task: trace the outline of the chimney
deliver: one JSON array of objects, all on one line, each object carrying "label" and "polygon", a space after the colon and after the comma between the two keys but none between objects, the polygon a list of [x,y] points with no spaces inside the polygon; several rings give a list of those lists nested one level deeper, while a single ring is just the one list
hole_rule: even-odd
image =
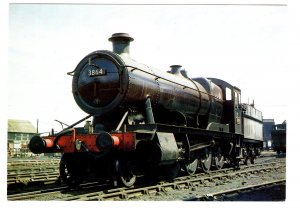
[{"label": "chimney", "polygon": [[114,52],[123,56],[129,57],[130,49],[130,42],[134,40],[133,38],[128,35],[130,34],[124,33],[114,33],[109,39],[109,41],[111,41],[113,45],[113,52]]}]

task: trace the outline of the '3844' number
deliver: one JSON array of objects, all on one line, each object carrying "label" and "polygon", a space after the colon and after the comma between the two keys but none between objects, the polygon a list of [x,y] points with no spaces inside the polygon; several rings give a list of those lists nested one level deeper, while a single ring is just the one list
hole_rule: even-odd
[{"label": "'3844' number", "polygon": [[99,76],[106,75],[106,73],[107,73],[105,69],[99,68],[101,69],[89,69],[88,72],[88,76],[92,77],[95,76]]}]

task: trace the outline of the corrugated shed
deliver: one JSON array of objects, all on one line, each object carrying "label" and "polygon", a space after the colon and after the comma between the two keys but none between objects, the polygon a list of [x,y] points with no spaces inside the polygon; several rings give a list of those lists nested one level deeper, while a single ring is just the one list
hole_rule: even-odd
[{"label": "corrugated shed", "polygon": [[8,132],[15,133],[36,133],[37,130],[36,129],[29,121],[25,120],[18,120],[8,119]]}]

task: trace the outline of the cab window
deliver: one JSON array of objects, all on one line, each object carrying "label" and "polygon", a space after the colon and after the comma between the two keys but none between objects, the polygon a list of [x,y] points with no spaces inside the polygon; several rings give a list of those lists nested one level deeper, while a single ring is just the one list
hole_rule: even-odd
[{"label": "cab window", "polygon": [[226,87],[226,99],[227,101],[232,100],[232,90],[231,89]]}]

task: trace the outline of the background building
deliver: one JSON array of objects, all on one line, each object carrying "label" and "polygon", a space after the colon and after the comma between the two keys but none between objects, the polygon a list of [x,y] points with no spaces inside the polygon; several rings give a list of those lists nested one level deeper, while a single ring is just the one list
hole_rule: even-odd
[{"label": "background building", "polygon": [[271,148],[272,144],[272,135],[271,137],[272,128],[275,124],[275,123],[274,119],[263,119],[263,137],[264,143],[263,147],[266,149],[267,149]]},{"label": "background building", "polygon": [[29,151],[27,146],[29,142],[33,135],[37,134],[37,130],[29,121],[23,120],[18,120],[8,119],[8,133],[7,137],[8,139],[8,143],[7,147],[8,157],[16,156],[20,156],[28,154]]},{"label": "background building", "polygon": [[277,152],[277,154],[284,153],[286,153],[286,129],[287,127],[286,120],[281,124],[277,124],[273,126],[272,133],[272,146],[273,150]]}]

